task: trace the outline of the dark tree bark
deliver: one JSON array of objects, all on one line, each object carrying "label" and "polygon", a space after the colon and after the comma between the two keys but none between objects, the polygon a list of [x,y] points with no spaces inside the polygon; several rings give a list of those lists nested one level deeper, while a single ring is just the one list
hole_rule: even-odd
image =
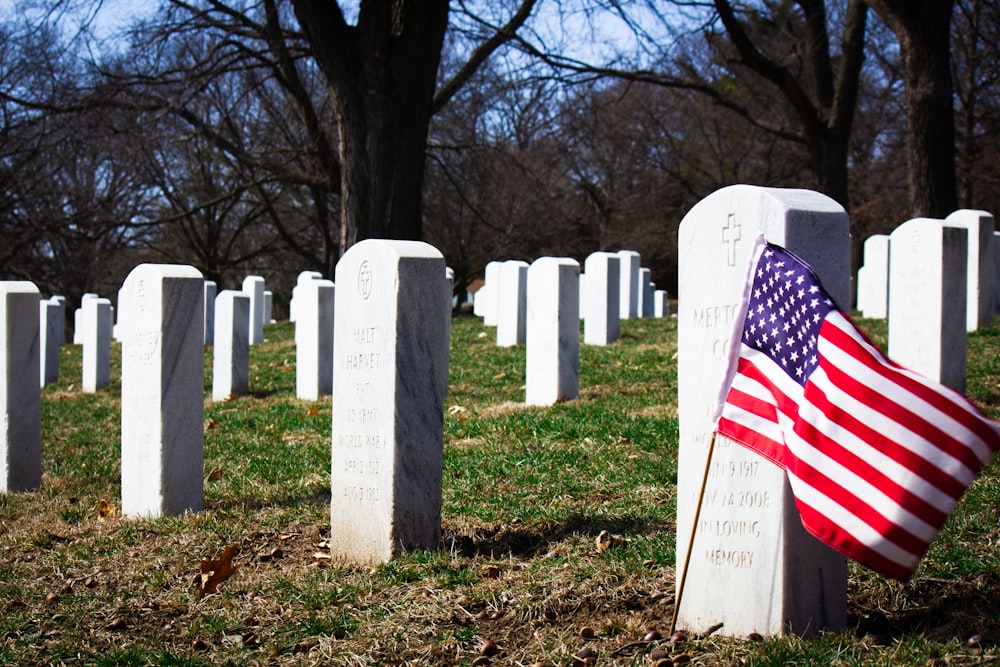
[{"label": "dark tree bark", "polygon": [[878,13],[897,37],[901,55],[907,113],[908,145],[908,175],[912,204],[912,215],[943,218],[957,208],[953,95],[950,61],[951,57],[950,30],[954,0],[867,0],[868,4]]},{"label": "dark tree bark", "polygon": [[439,61],[448,20],[448,0],[426,0],[406,2],[402,0],[366,0],[361,3],[357,26],[348,25],[338,4],[325,0],[293,0],[296,14],[333,93],[340,130],[342,216],[341,253],[362,238],[422,239],[421,199],[424,170],[424,156]]},{"label": "dark tree bark", "polygon": [[713,1],[741,63],[776,86],[791,105],[800,121],[819,189],[848,208],[848,159],[851,130],[859,92],[859,79],[863,61],[868,8],[862,0],[850,0],[847,7],[839,63],[835,71],[831,57],[825,3],[821,0],[797,0],[805,18],[803,40],[805,76],[769,58],[760,50],[737,17],[729,0]]}]

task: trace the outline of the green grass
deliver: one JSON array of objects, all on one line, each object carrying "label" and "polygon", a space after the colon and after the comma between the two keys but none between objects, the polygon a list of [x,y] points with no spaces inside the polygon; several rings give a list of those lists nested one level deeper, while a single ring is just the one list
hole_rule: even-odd
[{"label": "green grass", "polygon": [[[673,608],[677,454],[676,320],[624,321],[622,341],[607,347],[581,346],[580,399],[545,408],[523,406],[525,348],[497,348],[494,331],[469,316],[453,320],[449,393],[445,405],[442,541],[438,551],[413,553],[372,569],[324,558],[329,527],[331,400],[304,401],[294,398],[295,358],[291,324],[269,326],[265,343],[251,349],[251,395],[220,403],[205,399],[204,512],[147,521],[100,515],[99,505],[120,504],[120,357],[117,345],[112,352],[112,384],[94,395],[80,393],[81,347],[68,345],[61,352],[60,383],[43,391],[43,484],[35,493],[0,496],[0,665],[259,665],[485,664],[479,649],[488,638],[502,649],[489,663],[570,665],[584,644],[597,650],[599,665],[649,665],[656,650],[671,652],[668,643],[637,644],[650,625],[666,631]],[[996,460],[970,488],[910,582],[901,585],[855,565],[849,568],[849,630],[810,638],[774,638],[756,642],[710,636],[672,647],[701,665],[784,665],[985,664],[1000,661],[1000,487]],[[1000,416],[1000,328],[969,336],[968,394],[993,418]],[[214,558],[228,545],[238,546],[237,572],[213,594],[199,598],[196,585],[201,559]],[[594,540],[604,529],[627,540],[618,548],[599,553]],[[885,346],[885,322],[859,322],[873,340]],[[211,349],[205,352],[206,395],[210,397]]]}]

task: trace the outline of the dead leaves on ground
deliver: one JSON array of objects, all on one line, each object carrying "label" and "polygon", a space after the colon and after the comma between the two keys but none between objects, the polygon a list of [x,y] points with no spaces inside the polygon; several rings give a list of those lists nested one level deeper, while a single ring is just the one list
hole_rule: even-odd
[{"label": "dead leaves on ground", "polygon": [[199,597],[203,597],[207,594],[216,593],[219,585],[227,580],[235,573],[239,566],[232,563],[232,559],[238,552],[238,548],[234,546],[227,546],[218,559],[202,559],[200,563],[201,570],[199,588]]}]

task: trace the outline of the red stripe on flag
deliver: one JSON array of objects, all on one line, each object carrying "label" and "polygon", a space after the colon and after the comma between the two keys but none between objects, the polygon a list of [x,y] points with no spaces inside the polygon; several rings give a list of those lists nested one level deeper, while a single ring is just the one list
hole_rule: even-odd
[{"label": "red stripe on flag", "polygon": [[[846,512],[869,526],[885,540],[912,554],[919,556],[926,550],[929,542],[907,531],[904,526],[887,517],[863,499],[856,495],[801,459],[789,457],[788,466],[789,471],[817,492],[827,497]],[[836,524],[832,517],[827,517],[828,522]]]},{"label": "red stripe on flag", "polygon": [[[849,321],[844,318],[852,333],[828,322],[821,327],[820,336],[836,346],[888,382],[892,383],[966,427],[993,452],[1000,450],[1000,434],[972,404],[959,395],[948,395],[952,391],[942,386],[932,387],[909,375],[882,355],[878,350],[866,345]],[[979,472],[984,462],[968,446],[958,441],[911,410],[887,400],[883,394],[879,394],[878,411],[903,424],[939,446],[945,452],[964,463],[974,472]],[[823,365],[830,375],[830,363]]]},{"label": "red stripe on flag", "polygon": [[826,515],[817,511],[803,501],[795,499],[804,526],[813,536],[850,558],[861,564],[901,581],[907,581],[914,572],[911,568],[891,560],[860,542],[852,535],[830,521]]}]

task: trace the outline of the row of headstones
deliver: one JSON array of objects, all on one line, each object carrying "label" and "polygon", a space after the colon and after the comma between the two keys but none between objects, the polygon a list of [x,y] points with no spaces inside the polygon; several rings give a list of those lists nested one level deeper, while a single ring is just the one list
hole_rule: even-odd
[{"label": "row of headstones", "polygon": [[[93,293],[85,293],[81,300],[81,307],[74,311],[73,343],[82,345],[82,391],[94,392],[110,383],[110,347],[112,339],[121,340],[122,332],[121,323],[113,324],[115,312],[110,300]],[[248,276],[243,283],[243,291],[224,291],[219,295],[228,318],[223,324],[226,335],[229,355],[224,361],[232,358],[232,344],[240,345],[240,340],[233,340],[233,331],[242,332],[248,344],[263,342],[263,326],[265,319],[271,323],[272,293],[264,289],[264,279],[259,276]],[[57,383],[59,350],[65,343],[65,297],[56,295],[39,303],[40,358],[40,387]],[[204,295],[203,324],[204,344],[213,345],[215,332],[215,314],[219,304],[216,300],[216,282],[205,280],[203,284]],[[221,382],[218,392],[225,391],[225,385],[241,386],[239,377],[234,377],[240,368],[230,368],[218,376]],[[234,307],[247,322],[245,326],[231,320]],[[246,299],[245,307],[233,305],[233,300],[243,295]],[[242,384],[245,392],[247,372],[243,369]]]},{"label": "row of headstones", "polygon": [[[589,254],[584,263],[584,272],[579,271],[579,264],[571,260],[576,267],[576,277],[568,279],[576,282],[576,318],[584,320],[584,343],[590,345],[609,345],[620,338],[620,320],[644,317],[665,317],[670,315],[667,291],[657,289],[651,278],[651,270],[640,266],[640,253],[629,250],[622,250],[616,253],[602,251]],[[483,318],[486,326],[496,326],[497,346],[523,345],[529,339],[532,286],[528,263],[520,260],[487,262],[484,273],[485,281],[475,296],[473,313]],[[557,304],[564,308],[570,304],[562,297]]]},{"label": "row of headstones", "polygon": [[[722,378],[746,280],[746,268],[758,233],[809,262],[841,310],[848,306],[849,230],[846,211],[829,197],[806,191],[731,185],[704,199],[687,214],[679,227],[678,409],[681,435],[678,459],[677,574],[691,592],[680,606],[680,625],[698,632],[722,624],[726,635],[801,633],[843,628],[846,622],[846,560],[804,531],[784,471],[744,448],[720,437],[710,469],[705,464]],[[332,552],[335,557],[370,563],[383,562],[405,551],[437,548],[440,538],[443,420],[448,360],[448,282],[439,278],[446,271],[441,253],[423,243],[367,240],[352,247],[337,264],[335,310],[350,317],[335,317],[331,491]],[[191,323],[202,307],[202,277],[193,268],[142,265],[131,273],[123,290],[130,313],[150,312],[151,317],[130,319],[123,345],[122,414],[122,508],[126,515],[152,515],[200,509],[202,486],[202,331]],[[16,332],[4,345],[3,404],[16,437],[3,433],[4,461],[33,450],[31,466],[38,471],[38,396],[12,383],[11,359],[37,370],[37,332],[6,325],[17,320],[18,298],[37,310],[37,291],[28,283],[2,283],[1,331]],[[539,282],[572,284],[577,267],[555,258],[533,264],[548,273]],[[701,478],[707,469],[707,485],[695,539],[694,515]],[[564,300],[577,296],[573,287],[558,291]],[[11,409],[11,395],[21,402]]]},{"label": "row of headstones", "polygon": [[958,210],[944,219],[917,218],[901,224],[890,235],[874,235],[865,240],[863,262],[857,274],[857,307],[863,317],[888,318],[888,355],[897,363],[964,393],[966,377],[967,333],[991,325],[1000,297],[1000,249],[993,215],[977,210]]}]

